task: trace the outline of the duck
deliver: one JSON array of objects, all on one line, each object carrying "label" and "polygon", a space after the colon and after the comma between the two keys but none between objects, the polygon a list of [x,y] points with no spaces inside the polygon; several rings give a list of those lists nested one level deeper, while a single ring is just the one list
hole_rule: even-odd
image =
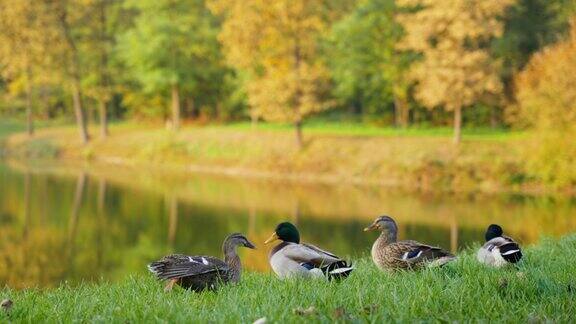
[{"label": "duck", "polygon": [[397,238],[398,227],[394,219],[389,216],[384,215],[375,219],[372,224],[365,228],[364,231],[379,230],[381,233],[374,243],[371,250],[371,256],[373,261],[378,268],[384,271],[405,270],[415,270],[426,267],[441,266],[455,259],[454,255],[440,248],[411,240],[398,241]]},{"label": "duck", "polygon": [[503,235],[503,231],[502,227],[496,224],[492,224],[488,226],[485,235],[485,244],[477,251],[477,258],[479,262],[490,266],[499,268],[508,265],[518,263],[522,257],[522,252],[520,246],[510,237]]},{"label": "duck", "polygon": [[332,253],[315,246],[311,244],[301,243],[299,231],[295,225],[289,222],[283,222],[277,225],[272,235],[265,241],[265,245],[277,240],[282,241],[271,250],[269,257],[269,262],[274,273],[281,279],[294,277],[309,278],[324,278],[330,280],[336,279],[338,280],[348,277],[353,270],[353,266],[346,261]]},{"label": "duck", "polygon": [[147,268],[159,279],[167,281],[164,291],[171,291],[174,285],[178,285],[185,289],[192,290],[198,292],[205,290],[216,290],[220,285],[230,283],[239,283],[241,276],[241,263],[240,258],[237,253],[237,247],[245,247],[251,249],[255,249],[255,245],[250,242],[245,236],[239,233],[232,233],[226,237],[223,243],[222,248],[224,256],[224,260],[219,259],[211,256],[192,256],[180,254],[174,254],[165,256],[160,260],[150,263]]}]

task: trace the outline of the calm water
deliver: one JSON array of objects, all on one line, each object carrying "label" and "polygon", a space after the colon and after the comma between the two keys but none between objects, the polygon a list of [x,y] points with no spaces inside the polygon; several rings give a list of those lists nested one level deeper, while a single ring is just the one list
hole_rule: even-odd
[{"label": "calm water", "polygon": [[220,255],[221,240],[230,232],[243,232],[257,244],[258,251],[242,251],[243,262],[249,270],[268,271],[267,254],[270,247],[262,244],[279,221],[290,220],[300,227],[303,240],[314,243],[343,256],[355,257],[368,254],[375,236],[361,231],[377,215],[387,214],[396,218],[400,227],[400,237],[414,239],[441,246],[454,251],[481,241],[485,227],[493,221],[502,224],[506,231],[525,244],[535,242],[543,235],[559,236],[576,230],[576,200],[566,198],[536,198],[508,195],[493,196],[402,193],[371,187],[315,185],[241,179],[202,175],[183,175],[116,167],[53,166],[0,162],[0,284],[16,288],[31,286],[53,286],[64,281],[72,282],[120,279],[132,273],[144,273],[146,263],[170,252]]}]

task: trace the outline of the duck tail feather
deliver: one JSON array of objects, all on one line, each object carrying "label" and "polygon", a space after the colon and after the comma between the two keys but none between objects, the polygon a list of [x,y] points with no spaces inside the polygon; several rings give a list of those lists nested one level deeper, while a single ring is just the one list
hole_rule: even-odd
[{"label": "duck tail feather", "polygon": [[348,277],[354,269],[351,263],[349,265],[345,260],[341,260],[321,268],[325,276],[330,280],[334,279],[339,280]]},{"label": "duck tail feather", "polygon": [[447,255],[449,256],[444,256],[436,259],[432,261],[428,264],[428,267],[442,267],[452,261],[456,260],[456,257],[451,255]]}]

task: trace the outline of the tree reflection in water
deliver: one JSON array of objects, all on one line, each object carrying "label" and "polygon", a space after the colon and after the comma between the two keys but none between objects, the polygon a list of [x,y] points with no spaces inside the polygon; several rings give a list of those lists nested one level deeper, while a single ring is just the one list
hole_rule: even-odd
[{"label": "tree reflection in water", "polygon": [[561,235],[576,229],[576,202],[570,198],[503,195],[492,196],[412,193],[370,187],[300,184],[275,181],[260,181],[221,177],[161,173],[141,170],[95,167],[88,169],[35,167],[0,164],[0,283],[17,288],[28,286],[51,286],[66,280],[71,282],[120,279],[132,273],[144,273],[148,262],[169,252],[220,255],[222,240],[230,232],[245,232],[258,246],[258,250],[243,254],[243,263],[248,270],[269,271],[267,256],[269,247],[262,244],[278,222],[288,220],[297,223],[305,241],[317,244],[340,255],[355,257],[368,254],[375,237],[361,231],[376,215],[389,214],[398,220],[401,238],[408,238],[436,244],[453,251],[481,241],[487,224],[497,222],[503,225],[506,231],[526,244],[537,241],[541,235]]}]

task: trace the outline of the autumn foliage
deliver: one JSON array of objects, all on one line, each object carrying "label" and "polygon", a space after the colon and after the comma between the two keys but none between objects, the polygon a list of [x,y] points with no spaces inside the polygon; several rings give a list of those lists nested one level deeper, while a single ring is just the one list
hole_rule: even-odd
[{"label": "autumn foliage", "polygon": [[517,95],[519,110],[519,122],[527,124],[534,129],[533,144],[526,153],[533,174],[559,186],[572,185],[576,183],[576,57],[576,23],[572,23],[570,36],[564,41],[547,48],[533,57],[526,68],[517,78]]}]

